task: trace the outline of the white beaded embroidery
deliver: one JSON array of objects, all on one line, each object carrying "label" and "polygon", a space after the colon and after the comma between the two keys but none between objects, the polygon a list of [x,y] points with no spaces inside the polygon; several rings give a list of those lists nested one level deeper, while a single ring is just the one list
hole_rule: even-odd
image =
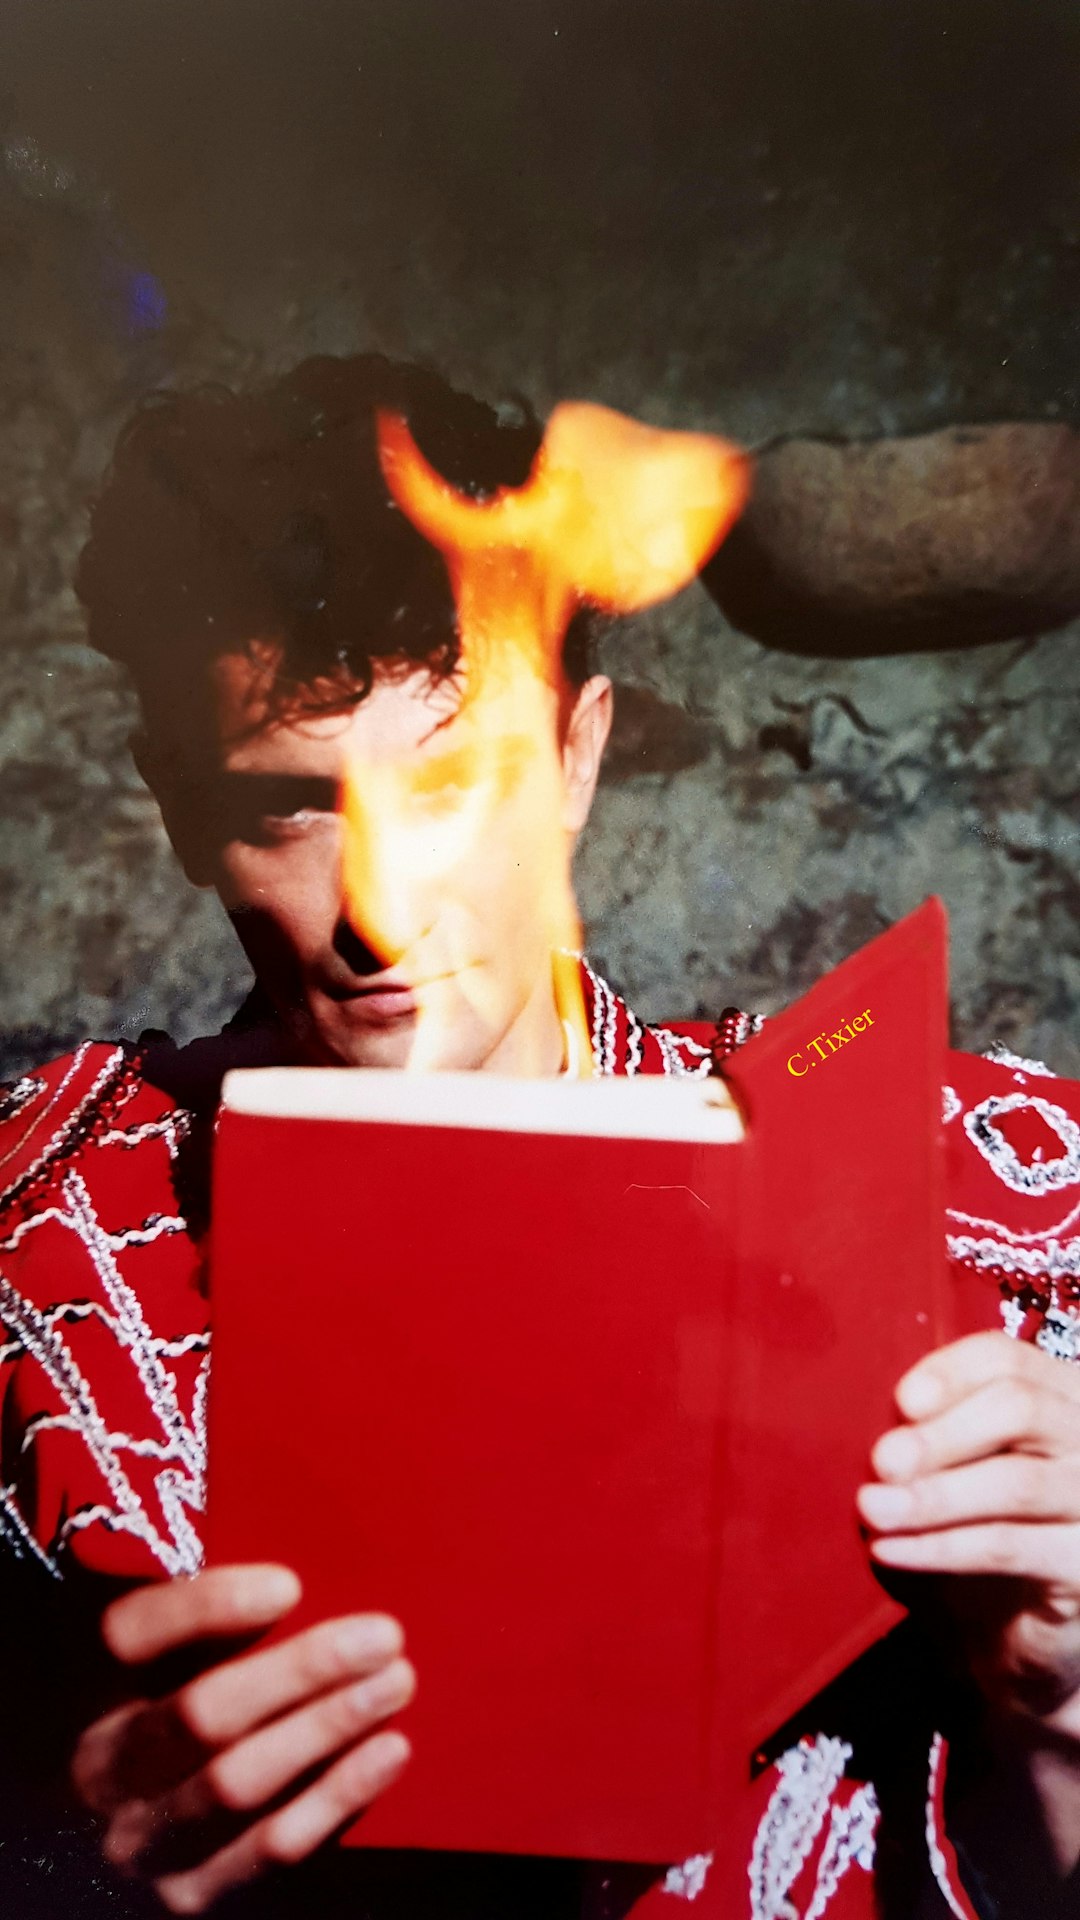
[{"label": "white beaded embroidery", "polygon": [[[1016,1192],[1038,1195],[1080,1182],[1080,1127],[1063,1108],[1040,1097],[1021,1092],[1003,1096],[991,1096],[964,1115],[964,1128],[973,1144],[1001,1180]],[[1023,1162],[1012,1145],[994,1123],[998,1115],[1033,1108],[1059,1138],[1065,1151],[1054,1160]]]},{"label": "white beaded embroidery", "polygon": [[1024,1057],[1014,1053],[1001,1043],[996,1043],[984,1052],[984,1057],[996,1064],[1041,1077],[1054,1078],[1058,1077],[1051,1068],[1041,1061]]},{"label": "white beaded embroidery", "polygon": [[704,1889],[709,1869],[713,1862],[714,1854],[695,1854],[681,1864],[670,1868],[662,1885],[663,1892],[692,1902],[697,1899]]},{"label": "white beaded embroidery", "polygon": [[840,1881],[853,1863],[865,1872],[872,1872],[875,1855],[875,1837],[880,1811],[873,1784],[868,1783],[856,1790],[847,1806],[832,1805],[829,1830],[819,1864],[813,1897],[803,1920],[820,1920],[837,1889]]},{"label": "white beaded embroidery", "polygon": [[829,1814],[832,1798],[853,1751],[849,1744],[837,1738],[820,1735],[814,1740],[804,1739],[781,1756],[775,1766],[779,1777],[755,1837],[749,1871],[751,1920],[798,1920],[797,1912],[788,1897]]},{"label": "white beaded embroidery", "polygon": [[1075,1363],[1080,1357],[1080,1318],[1075,1311],[1071,1311],[1052,1305],[1046,1312],[1042,1325],[1036,1337],[1036,1344],[1055,1358]]},{"label": "white beaded embroidery", "polygon": [[1051,1279],[1080,1278],[1080,1237],[1063,1243],[1053,1237],[1045,1239],[1037,1238],[1034,1245],[1016,1244],[1016,1240],[984,1235],[946,1234],[949,1257],[981,1269],[999,1267],[1005,1272],[1026,1274],[1031,1277],[1044,1275]]},{"label": "white beaded embroidery", "polygon": [[937,1824],[937,1804],[939,1777],[944,1757],[944,1744],[941,1734],[936,1732],[930,1746],[928,1787],[926,1805],[926,1838],[932,1871],[936,1882],[956,1920],[971,1920],[970,1909],[961,1902],[953,1885],[947,1861],[942,1847]]}]

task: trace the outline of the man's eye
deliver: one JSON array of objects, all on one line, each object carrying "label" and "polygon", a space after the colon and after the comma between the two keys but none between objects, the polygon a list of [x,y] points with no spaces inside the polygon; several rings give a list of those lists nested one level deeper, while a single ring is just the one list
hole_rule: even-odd
[{"label": "man's eye", "polygon": [[337,812],[337,789],[332,781],[302,777],[228,773],[222,779],[218,797],[219,817],[227,829],[227,837],[259,846],[306,834]]},{"label": "man's eye", "polygon": [[308,826],[323,817],[320,811],[309,807],[298,807],[285,812],[277,811],[265,813],[263,817],[265,823],[276,827],[301,828]]},{"label": "man's eye", "polygon": [[325,824],[328,818],[335,818],[335,812],[309,807],[298,807],[288,812],[266,812],[261,815],[256,824],[256,831],[263,841],[273,841],[303,836]]}]

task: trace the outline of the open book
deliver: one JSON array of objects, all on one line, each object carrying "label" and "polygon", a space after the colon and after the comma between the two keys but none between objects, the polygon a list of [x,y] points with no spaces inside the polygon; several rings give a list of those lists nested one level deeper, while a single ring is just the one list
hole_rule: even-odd
[{"label": "open book", "polygon": [[412,1765],[353,1832],[358,1843],[669,1861],[708,1845],[722,1796],[745,1779],[757,1746],[898,1616],[870,1575],[852,1504],[871,1440],[891,1422],[891,1387],[916,1355],[947,1336],[940,1123],[946,1020],[944,912],[930,901],[773,1020],[728,1064],[735,1109],[718,1081],[511,1082],[480,1074],[419,1077],[354,1070],[269,1070],[228,1076],[217,1144],[212,1259],[213,1356],[208,1519],[213,1560],[281,1559],[298,1567],[306,1595],[292,1622],[370,1606],[400,1616],[421,1681],[407,1716]]}]

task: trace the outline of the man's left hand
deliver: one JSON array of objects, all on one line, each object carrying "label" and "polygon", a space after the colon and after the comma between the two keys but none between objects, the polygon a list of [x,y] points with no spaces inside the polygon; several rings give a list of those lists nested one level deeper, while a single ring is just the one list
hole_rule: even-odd
[{"label": "man's left hand", "polygon": [[962,1605],[963,1614],[978,1621],[976,1671],[985,1688],[1004,1702],[1020,1706],[1066,1737],[1080,1739],[1080,1368],[997,1332],[962,1339],[919,1362],[900,1382],[895,1399],[904,1424],[883,1435],[872,1452],[876,1480],[858,1490],[858,1511],[871,1532],[871,1555],[884,1567],[972,1578],[969,1592],[986,1606]]}]

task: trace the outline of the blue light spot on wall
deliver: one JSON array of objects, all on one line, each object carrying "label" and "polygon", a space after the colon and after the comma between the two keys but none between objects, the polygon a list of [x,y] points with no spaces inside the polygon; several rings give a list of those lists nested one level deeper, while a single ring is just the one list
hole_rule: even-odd
[{"label": "blue light spot on wall", "polygon": [[163,288],[155,276],[148,272],[134,272],[127,275],[126,308],[129,331],[134,335],[159,330],[167,318],[167,299]]}]

